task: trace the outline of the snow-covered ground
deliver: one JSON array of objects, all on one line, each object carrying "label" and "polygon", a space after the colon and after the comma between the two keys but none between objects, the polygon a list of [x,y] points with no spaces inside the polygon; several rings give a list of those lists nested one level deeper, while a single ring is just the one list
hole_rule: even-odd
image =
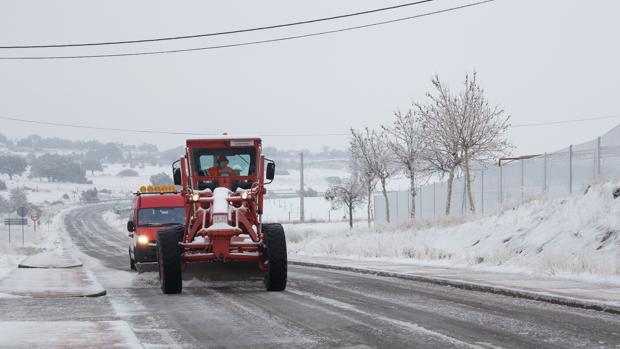
[{"label": "snow-covered ground", "polygon": [[478,218],[425,221],[407,225],[368,228],[363,221],[350,230],[345,224],[290,224],[286,226],[289,252],[293,254],[370,259],[374,258],[429,265],[461,267],[554,276],[561,277],[620,282],[620,199],[613,199],[612,192],[620,183],[616,181],[593,186],[586,194],[560,199],[536,199],[493,216]]},{"label": "snow-covered ground", "polygon": [[46,251],[57,251],[62,245],[60,233],[63,222],[58,210],[60,208],[51,208],[48,212],[49,221],[45,222],[34,231],[32,224],[24,227],[23,244],[22,243],[22,228],[15,226],[11,227],[11,241],[9,242],[9,234],[8,229],[5,225],[0,226],[0,279],[16,267],[22,260],[31,255]]}]

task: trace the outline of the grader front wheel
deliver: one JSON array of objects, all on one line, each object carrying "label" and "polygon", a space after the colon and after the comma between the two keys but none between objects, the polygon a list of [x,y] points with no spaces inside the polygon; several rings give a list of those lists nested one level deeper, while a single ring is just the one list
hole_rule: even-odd
[{"label": "grader front wheel", "polygon": [[183,228],[182,226],[176,226],[159,229],[157,237],[157,254],[159,267],[160,287],[164,294],[174,294],[181,293],[182,289],[181,254],[179,246],[179,236]]},{"label": "grader front wheel", "polygon": [[282,291],[286,288],[287,276],[287,257],[286,242],[284,230],[281,224],[273,223],[275,224],[263,224],[262,229],[264,236],[264,241],[266,249],[267,271],[265,275],[264,281],[267,291]]}]

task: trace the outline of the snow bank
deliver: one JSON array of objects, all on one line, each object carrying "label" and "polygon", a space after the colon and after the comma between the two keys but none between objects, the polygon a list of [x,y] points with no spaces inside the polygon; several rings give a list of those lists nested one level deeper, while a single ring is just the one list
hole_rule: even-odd
[{"label": "snow bank", "polygon": [[119,215],[111,211],[105,211],[102,216],[102,217],[106,224],[113,228],[117,231],[121,232],[125,232],[126,230],[128,218],[124,215]]},{"label": "snow bank", "polygon": [[491,269],[498,271],[530,273],[572,278],[620,281],[620,199],[613,200],[612,191],[620,185],[617,181],[595,185],[585,194],[562,199],[537,199],[492,216],[460,221],[452,219],[432,222],[426,221],[413,225],[387,226],[368,229],[363,222],[351,230],[342,224],[286,225],[289,253],[295,254],[321,256],[389,259],[420,264]]}]

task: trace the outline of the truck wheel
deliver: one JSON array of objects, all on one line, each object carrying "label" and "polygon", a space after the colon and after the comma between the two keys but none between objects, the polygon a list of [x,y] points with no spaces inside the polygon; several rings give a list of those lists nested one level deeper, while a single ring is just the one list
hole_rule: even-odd
[{"label": "truck wheel", "polygon": [[136,269],[136,264],[135,259],[133,259],[131,255],[131,251],[129,250],[130,267],[130,269],[134,271],[138,269]]},{"label": "truck wheel", "polygon": [[265,275],[264,281],[267,291],[282,291],[286,288],[287,274],[287,257],[286,242],[284,230],[281,224],[275,223],[273,224],[263,224],[262,229],[264,237],[264,242],[266,249],[267,271]]},{"label": "truck wheel", "polygon": [[160,229],[157,235],[157,255],[159,267],[160,287],[164,294],[174,294],[181,293],[182,289],[181,256],[181,251],[179,245],[179,236],[182,232],[184,226],[174,226]]}]

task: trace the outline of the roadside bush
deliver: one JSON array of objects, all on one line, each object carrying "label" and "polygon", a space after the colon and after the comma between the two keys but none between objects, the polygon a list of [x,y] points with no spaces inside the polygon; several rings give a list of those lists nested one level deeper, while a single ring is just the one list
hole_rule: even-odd
[{"label": "roadside bush", "polygon": [[139,176],[139,173],[136,171],[132,169],[124,169],[117,174],[117,176],[122,177],[135,177]]},{"label": "roadside bush", "polygon": [[167,174],[163,172],[151,176],[150,179],[150,183],[155,186],[168,185],[173,184],[173,181],[171,177]]},{"label": "roadside bush", "polygon": [[28,207],[29,205],[26,192],[21,188],[14,188],[10,190],[9,199],[11,210],[12,211],[16,210],[19,207]]},{"label": "roadside bush", "polygon": [[0,214],[10,212],[10,205],[7,199],[0,195]]},{"label": "roadside bush", "polygon": [[99,202],[98,191],[96,188],[94,188],[82,192],[80,199],[81,201],[89,203],[94,202]]}]

